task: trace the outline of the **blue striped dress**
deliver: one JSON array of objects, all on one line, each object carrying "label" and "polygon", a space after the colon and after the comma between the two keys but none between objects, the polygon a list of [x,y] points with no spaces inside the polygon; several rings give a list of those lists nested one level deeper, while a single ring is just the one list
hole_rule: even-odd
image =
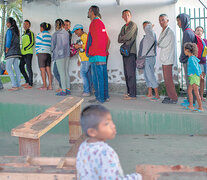
[{"label": "blue striped dress", "polygon": [[43,53],[51,54],[51,36],[49,32],[47,31],[43,31],[39,33],[36,38],[36,43],[35,47],[36,51],[36,54]]}]

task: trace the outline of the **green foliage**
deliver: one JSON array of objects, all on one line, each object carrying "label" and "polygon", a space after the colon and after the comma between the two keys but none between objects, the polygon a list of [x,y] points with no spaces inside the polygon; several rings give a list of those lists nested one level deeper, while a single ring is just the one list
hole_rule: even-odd
[{"label": "green foliage", "polygon": [[7,83],[11,81],[9,76],[2,76],[0,77],[3,84]]},{"label": "green foliage", "polygon": [[[167,96],[167,91],[166,90],[165,83],[163,82],[161,83],[160,83],[158,88],[159,90],[159,95],[162,95]],[[177,95],[180,95],[180,84],[175,84],[175,88],[176,88]]]}]

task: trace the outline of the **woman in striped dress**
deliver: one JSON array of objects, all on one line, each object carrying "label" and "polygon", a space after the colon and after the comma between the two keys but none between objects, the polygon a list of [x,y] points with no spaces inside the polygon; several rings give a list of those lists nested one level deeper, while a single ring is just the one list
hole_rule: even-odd
[{"label": "woman in striped dress", "polygon": [[[49,32],[50,28],[51,30],[51,25],[48,23],[43,22],[43,23],[40,24],[40,33],[37,35],[36,40],[36,54],[38,58],[38,62],[41,73],[42,80],[43,82],[43,86],[38,89],[43,90],[52,90],[52,82],[51,63],[51,36]],[[47,73],[49,84],[47,88],[46,76],[46,72]]]}]

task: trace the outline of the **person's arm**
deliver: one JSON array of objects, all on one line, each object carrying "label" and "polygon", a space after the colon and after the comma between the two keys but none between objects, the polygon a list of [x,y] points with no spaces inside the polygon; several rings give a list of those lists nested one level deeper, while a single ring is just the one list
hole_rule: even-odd
[{"label": "person's arm", "polygon": [[107,35],[108,39],[106,48],[106,52],[108,52],[110,45],[111,42],[109,37],[107,33]]},{"label": "person's arm", "polygon": [[55,33],[52,35],[51,44],[51,52],[53,52],[56,46],[56,43],[57,37]]},{"label": "person's arm", "polygon": [[25,51],[28,50],[34,46],[34,33],[30,31],[29,31],[27,35],[29,36],[29,44],[25,47],[24,48]]},{"label": "person's arm", "polygon": [[130,40],[131,40],[131,39],[136,32],[137,31],[137,27],[135,23],[130,24],[132,25],[129,24],[126,30],[126,33],[123,35],[120,33],[118,40],[119,43],[124,43]]},{"label": "person's arm", "polygon": [[188,59],[188,55],[187,57],[184,53],[184,44],[188,42],[194,43],[195,39],[195,36],[191,35],[187,32],[186,31],[190,31],[191,30],[187,30],[183,33],[183,42],[181,51],[180,60],[181,63],[187,63]]},{"label": "person's arm", "polygon": [[160,43],[159,42],[158,40],[158,47],[161,48],[165,48],[172,44],[172,45],[176,45],[174,44],[175,42],[175,37],[173,32],[168,32],[168,33]]},{"label": "person's arm", "polygon": [[100,159],[102,163],[101,172],[101,178],[104,179],[108,179],[125,180],[142,180],[142,176],[140,174],[134,173],[129,175],[125,175],[124,177],[123,173],[119,160],[118,156],[117,156],[116,152],[111,149],[105,149],[107,150],[102,150],[100,154]]},{"label": "person's arm", "polygon": [[6,48],[5,52],[7,53],[9,49],[11,47],[12,33],[12,32],[9,28],[6,33]]}]

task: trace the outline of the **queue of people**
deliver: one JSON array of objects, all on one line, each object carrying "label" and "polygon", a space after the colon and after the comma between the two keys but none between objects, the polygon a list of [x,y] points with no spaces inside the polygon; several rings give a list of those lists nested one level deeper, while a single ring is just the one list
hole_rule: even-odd
[{"label": "queue of people", "polygon": [[[55,32],[50,36],[51,24],[44,22],[40,24],[40,32],[35,39],[34,34],[30,29],[32,23],[26,19],[23,26],[25,31],[22,36],[22,47],[20,52],[20,40],[18,28],[14,19],[10,17],[7,21],[7,25],[8,29],[6,34],[5,53],[5,57],[7,59],[7,70],[12,82],[12,86],[11,91],[20,89],[20,70],[23,75],[25,80],[24,88],[31,89],[33,85],[32,59],[33,53],[33,45],[35,48],[42,79],[44,85],[38,90],[52,90],[52,84],[51,61],[54,61],[53,72],[54,76],[57,80],[59,85],[56,95],[61,96],[71,95],[70,86],[70,76],[69,72],[70,64],[70,56],[74,55],[71,50],[71,46],[75,48],[78,53],[78,60],[77,65],[80,66],[80,73],[83,80],[83,91],[82,96],[86,97],[91,95],[94,90],[95,99],[90,100],[91,103],[98,102],[103,103],[109,100],[107,67],[108,51],[110,44],[110,40],[103,22],[101,19],[100,9],[96,6],[90,6],[88,13],[88,17],[91,21],[88,34],[84,31],[84,27],[80,24],[76,24],[70,32],[71,22],[68,20],[57,19],[55,22]],[[132,15],[130,10],[127,9],[122,12],[122,17],[125,22],[118,36],[118,43],[122,44],[120,48],[127,50],[128,54],[121,52],[123,59],[124,74],[126,82],[127,93],[123,95],[124,100],[136,100],[136,69],[137,63],[144,62],[143,69],[148,93],[142,97],[155,101],[159,100],[158,83],[156,79],[154,68],[156,61],[157,51],[157,47],[160,48],[160,61],[162,65],[164,81],[166,87],[167,95],[162,102],[166,104],[177,104],[178,98],[173,81],[172,70],[176,60],[176,47],[175,34],[168,25],[169,20],[166,14],[159,15],[159,22],[162,29],[158,40],[153,29],[154,25],[148,21],[143,21],[143,27],[145,34],[139,45],[138,55],[136,40],[138,29],[136,23],[132,21]],[[177,23],[183,32],[183,37],[180,61],[183,65],[184,69],[187,87],[189,87],[188,62],[188,56],[185,55],[184,46],[186,42],[196,43],[196,38],[198,35],[201,39],[203,32],[203,28],[199,26],[194,33],[189,27],[189,16],[186,14],[180,14],[177,18]],[[206,57],[202,57],[199,62],[202,72],[202,78],[200,80],[200,99],[204,101],[203,95],[204,91],[204,79],[206,72]],[[74,32],[80,39],[75,44],[71,44],[71,39]],[[189,97],[181,104],[185,107],[189,105]],[[197,99],[193,92],[193,105]],[[12,70],[12,65],[15,67],[16,77]],[[18,68],[18,59],[20,59],[20,64]],[[26,65],[27,71],[24,70]],[[47,76],[49,84],[47,84]],[[155,93],[153,97],[153,89]]]}]

